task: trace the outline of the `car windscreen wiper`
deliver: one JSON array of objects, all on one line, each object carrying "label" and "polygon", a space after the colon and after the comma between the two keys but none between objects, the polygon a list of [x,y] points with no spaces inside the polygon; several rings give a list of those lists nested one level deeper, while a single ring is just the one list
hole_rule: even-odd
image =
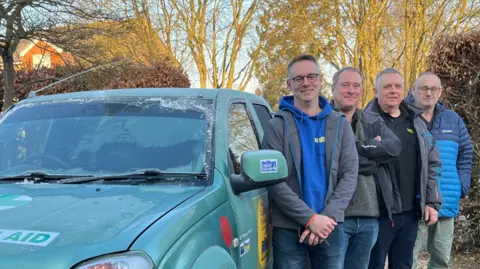
[{"label": "car windscreen wiper", "polygon": [[105,181],[128,180],[134,179],[149,180],[163,179],[178,178],[183,178],[202,179],[206,178],[206,173],[192,173],[180,172],[182,173],[174,172],[166,172],[162,170],[155,168],[150,169],[141,169],[136,171],[132,173],[116,174],[97,176],[88,177],[70,178],[63,179],[58,183],[67,184],[75,184],[84,183],[101,180]]},{"label": "car windscreen wiper", "polygon": [[75,178],[92,177],[92,175],[82,175],[60,174],[50,174],[43,171],[30,171],[32,172],[28,172],[16,175],[0,177],[0,181],[16,181],[31,180],[35,183],[45,182],[53,180],[61,180],[71,178]]}]

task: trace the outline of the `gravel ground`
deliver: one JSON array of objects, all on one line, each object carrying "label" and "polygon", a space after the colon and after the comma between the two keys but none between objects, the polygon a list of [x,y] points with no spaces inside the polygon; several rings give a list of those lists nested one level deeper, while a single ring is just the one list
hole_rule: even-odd
[{"label": "gravel ground", "polygon": [[[480,269],[480,251],[477,251],[473,253],[461,254],[453,254],[451,262],[450,269]],[[426,251],[422,251],[419,260],[418,269],[426,269],[427,267],[428,259],[429,255]],[[388,269],[388,263],[385,268]]]}]

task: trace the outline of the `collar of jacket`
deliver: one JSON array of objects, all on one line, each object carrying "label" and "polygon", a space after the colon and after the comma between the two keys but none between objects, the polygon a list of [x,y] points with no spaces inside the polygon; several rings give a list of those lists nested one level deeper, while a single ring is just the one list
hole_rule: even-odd
[{"label": "collar of jacket", "polygon": [[[354,113],[352,117],[352,123],[354,123],[354,132],[356,138],[358,135],[358,130],[359,132],[362,116],[362,109],[358,108],[356,108]],[[330,99],[330,104],[334,110],[335,111],[344,114],[339,108],[335,106],[335,104],[334,99]]]},{"label": "collar of jacket", "polygon": [[[440,114],[446,110],[447,109],[444,104],[444,103],[439,100],[438,100],[436,104],[435,103],[434,113],[433,117],[431,121],[433,122],[433,129],[439,129],[439,120]],[[410,89],[407,96],[404,100],[412,106],[415,107],[415,98],[413,94],[411,89]]]},{"label": "collar of jacket", "polygon": [[[424,113],[421,109],[414,106],[410,104],[404,100],[402,100],[400,104],[401,108],[405,109],[408,114],[412,119],[420,116]],[[379,114],[380,114],[384,111],[380,109],[380,105],[378,103],[378,99],[375,97],[368,103],[364,111],[368,111]]]}]

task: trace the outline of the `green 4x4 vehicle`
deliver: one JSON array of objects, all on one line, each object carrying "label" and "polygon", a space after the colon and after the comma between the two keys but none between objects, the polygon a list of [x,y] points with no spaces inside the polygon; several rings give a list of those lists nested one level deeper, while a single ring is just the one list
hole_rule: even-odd
[{"label": "green 4x4 vehicle", "polygon": [[281,182],[287,175],[286,161],[280,151],[260,150],[263,128],[271,117],[271,110],[265,100],[255,95],[231,90],[181,89],[126,89],[62,94],[29,98],[18,103],[3,113],[0,122],[0,268],[31,269],[141,269],[164,268],[170,269],[201,268],[215,269],[244,268],[244,269],[272,267],[271,238],[268,216],[268,197],[265,187]]}]

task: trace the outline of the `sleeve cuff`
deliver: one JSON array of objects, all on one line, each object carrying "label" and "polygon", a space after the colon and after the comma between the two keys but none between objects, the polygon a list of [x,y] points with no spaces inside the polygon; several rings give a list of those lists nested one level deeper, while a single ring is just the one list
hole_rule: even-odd
[{"label": "sleeve cuff", "polygon": [[426,205],[431,207],[437,211],[439,211],[441,207],[441,203],[426,203]]}]

